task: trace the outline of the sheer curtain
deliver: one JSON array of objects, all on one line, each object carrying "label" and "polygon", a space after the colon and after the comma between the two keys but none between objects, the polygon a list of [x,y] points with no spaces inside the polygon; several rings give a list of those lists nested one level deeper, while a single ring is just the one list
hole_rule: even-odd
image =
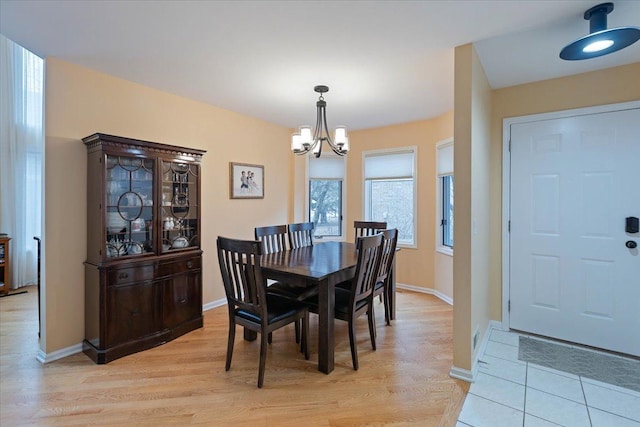
[{"label": "sheer curtain", "polygon": [[0,34],[0,233],[7,233],[11,239],[10,245],[11,255],[11,272],[10,285],[14,288],[36,283],[37,277],[37,243],[32,237],[41,237],[42,211],[42,188],[44,140],[43,119],[43,101],[44,67],[43,60]]}]

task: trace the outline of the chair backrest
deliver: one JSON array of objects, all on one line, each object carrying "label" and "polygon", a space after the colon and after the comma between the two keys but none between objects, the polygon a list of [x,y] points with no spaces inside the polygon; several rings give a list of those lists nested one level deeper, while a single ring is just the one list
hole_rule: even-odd
[{"label": "chair backrest", "polygon": [[230,314],[237,309],[245,310],[259,316],[264,322],[267,318],[266,293],[266,283],[263,277],[261,267],[262,244],[260,241],[240,240],[218,237],[217,244],[218,258]]},{"label": "chair backrest", "polygon": [[396,250],[398,234],[398,229],[387,229],[382,232],[383,240],[383,245],[380,263],[376,283],[386,282],[389,276],[392,266]]},{"label": "chair backrest", "polygon": [[369,236],[374,235],[386,229],[387,227],[387,222],[361,221],[354,221],[355,237]]},{"label": "chair backrest", "polygon": [[297,223],[288,225],[288,235],[290,248],[293,249],[306,246],[313,246],[313,241],[312,237],[314,228],[315,226],[313,222],[306,222],[304,223]]},{"label": "chair backrest", "polygon": [[381,233],[373,236],[365,236],[356,238],[356,244],[358,255],[356,270],[352,284],[351,303],[352,307],[360,301],[365,299],[371,296],[376,282],[382,250],[383,237]]},{"label": "chair backrest", "polygon": [[255,227],[254,232],[255,240],[260,240],[262,243],[263,255],[286,250],[287,229],[287,225],[277,225],[275,226]]}]

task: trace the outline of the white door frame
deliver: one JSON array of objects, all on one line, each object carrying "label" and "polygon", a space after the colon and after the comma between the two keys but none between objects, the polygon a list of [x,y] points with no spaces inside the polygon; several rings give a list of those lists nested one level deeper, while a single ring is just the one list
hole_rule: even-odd
[{"label": "white door frame", "polygon": [[575,109],[508,118],[503,119],[503,125],[502,186],[502,322],[501,326],[503,330],[509,330],[510,320],[509,306],[510,294],[510,236],[509,232],[510,212],[510,192],[511,188],[510,171],[511,156],[510,151],[511,125],[516,124],[547,120],[577,116],[610,112],[640,108],[640,101],[632,101],[623,103],[611,104]]}]

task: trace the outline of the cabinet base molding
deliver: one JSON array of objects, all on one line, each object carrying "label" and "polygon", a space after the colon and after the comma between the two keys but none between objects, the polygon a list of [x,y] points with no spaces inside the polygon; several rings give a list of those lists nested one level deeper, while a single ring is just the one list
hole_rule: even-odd
[{"label": "cabinet base molding", "polygon": [[92,343],[85,339],[82,344],[82,352],[97,364],[105,364],[125,356],[153,348],[166,343],[203,326],[203,317],[201,317],[187,322],[170,330],[165,330],[135,341],[102,350],[95,347]]}]

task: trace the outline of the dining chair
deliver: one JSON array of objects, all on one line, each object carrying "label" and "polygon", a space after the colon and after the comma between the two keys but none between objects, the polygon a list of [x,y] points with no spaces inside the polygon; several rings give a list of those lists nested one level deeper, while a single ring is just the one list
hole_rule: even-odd
[{"label": "dining chair", "polygon": [[[355,332],[357,318],[366,313],[368,317],[369,329],[371,344],[374,351],[376,351],[373,298],[373,290],[376,282],[379,263],[381,258],[383,238],[382,234],[371,236],[357,237],[356,246],[358,255],[355,274],[353,279],[349,281],[350,289],[335,287],[335,318],[348,322],[349,335],[352,359],[354,370],[359,369]],[[308,300],[310,311],[318,313],[318,299],[316,295]]]},{"label": "dining chair", "polygon": [[388,228],[386,222],[364,221],[354,221],[355,237],[370,236],[378,233]]},{"label": "dining chair", "polygon": [[[294,286],[284,282],[277,282],[272,284],[268,287],[267,291],[274,294],[297,301],[302,301],[318,293],[317,286],[309,287]],[[312,239],[312,235],[314,227],[314,223],[296,223],[285,226],[288,235],[289,247],[292,249],[313,245]],[[300,343],[300,324],[296,321],[295,326],[296,342]]]},{"label": "dining chair", "polygon": [[229,313],[229,324],[228,341],[225,370],[230,369],[234,345],[236,324],[260,334],[260,355],[258,380],[257,387],[263,387],[267,348],[267,336],[272,332],[298,320],[302,321],[302,336],[301,340],[305,358],[309,359],[308,345],[309,315],[308,307],[304,304],[266,292],[266,282],[261,269],[262,243],[257,241],[229,239],[219,236],[217,240],[217,246],[218,258],[227,300]]},{"label": "dining chair", "polygon": [[[277,225],[273,226],[254,227],[254,233],[255,239],[261,241],[263,245],[263,254],[269,254],[286,250],[287,248],[286,243],[288,239],[288,229],[287,225]],[[302,300],[313,293],[305,293],[303,288],[297,288],[285,283],[277,281],[269,284],[266,292],[297,300]],[[300,343],[300,322],[295,321],[295,335],[296,343]],[[272,336],[268,335],[268,342],[272,343]]]},{"label": "dining chair", "polygon": [[373,298],[379,295],[383,298],[386,324],[390,326],[390,303],[389,299],[391,275],[397,244],[398,233],[398,229],[387,229],[382,232],[383,240],[383,245],[376,282],[373,292]]},{"label": "dining chair", "polygon": [[254,232],[255,240],[259,240],[262,242],[263,254],[268,254],[286,250],[287,230],[287,225],[277,225],[273,226],[255,227]]},{"label": "dining chair", "polygon": [[294,249],[306,246],[313,246],[313,241],[312,237],[315,226],[314,222],[306,222],[302,223],[296,223],[288,225],[288,236],[290,248]]}]

